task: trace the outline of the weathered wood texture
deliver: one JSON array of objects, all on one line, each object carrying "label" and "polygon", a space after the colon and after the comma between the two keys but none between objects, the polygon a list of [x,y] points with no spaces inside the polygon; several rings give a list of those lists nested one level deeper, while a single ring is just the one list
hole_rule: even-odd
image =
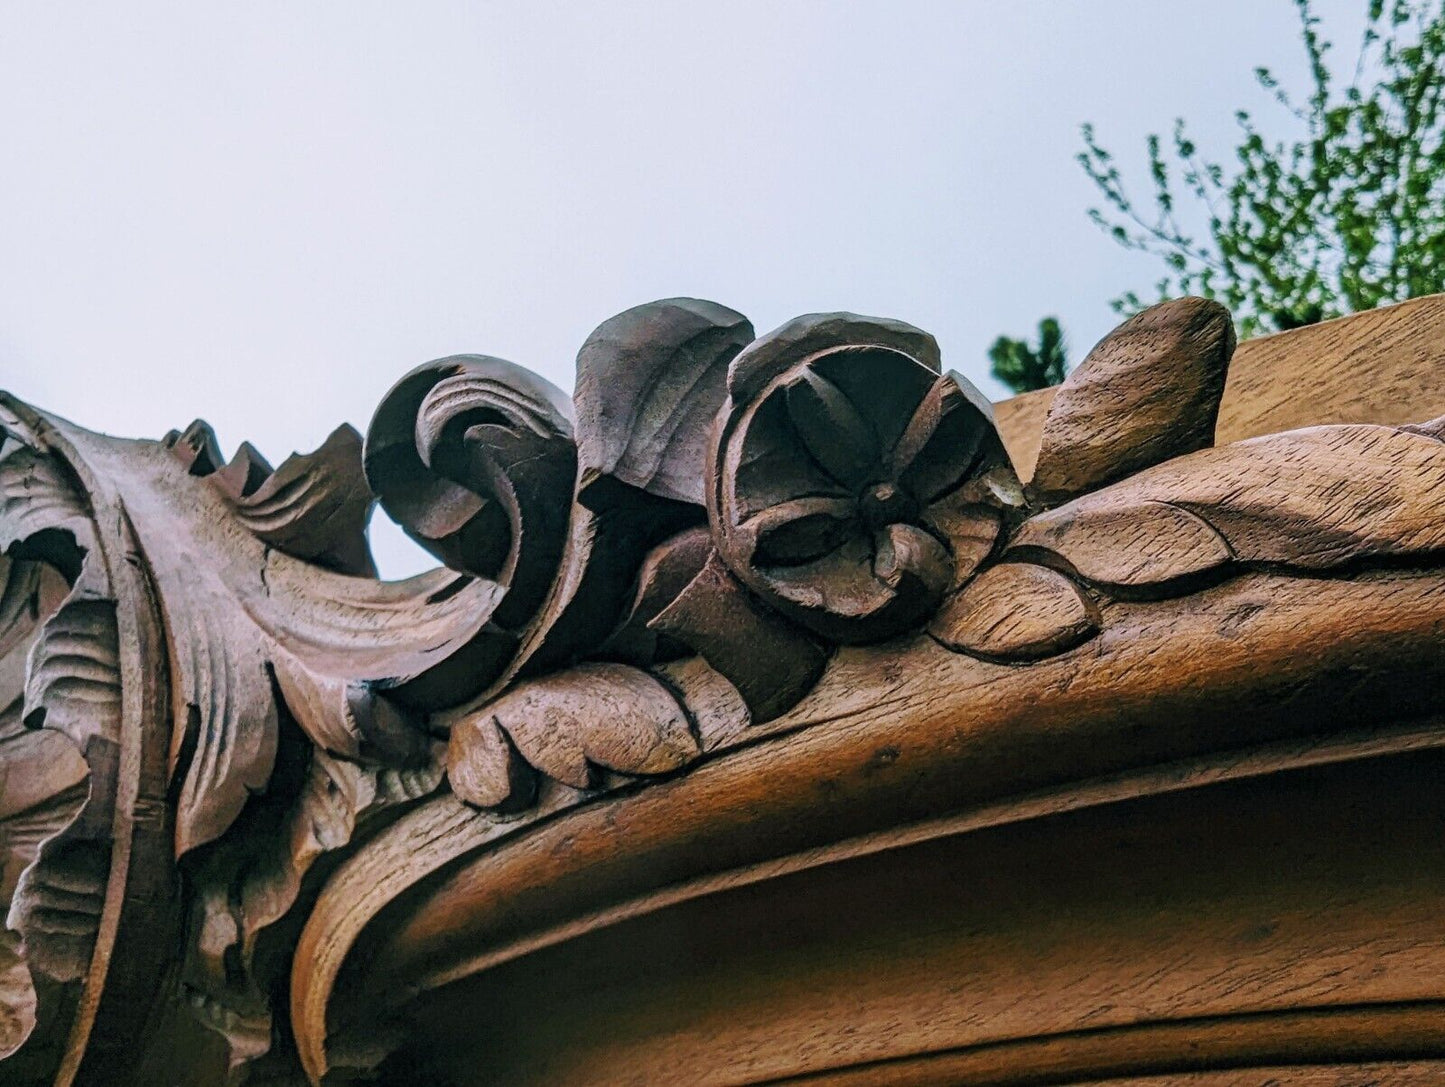
[{"label": "weathered wood texture", "polygon": [[[736,1083],[1330,1085],[1435,1082],[1445,1060],[1445,962],[1439,932],[1445,810],[1445,367],[1445,298],[1244,345],[1242,377],[1226,313],[1198,298],[1165,303],[1123,324],[1070,376],[1038,427],[1039,472],[1020,483],[1019,429],[1040,397],[991,408],[912,325],[846,314],[809,314],[760,337],[742,315],[711,302],[670,298],[612,317],[583,344],[574,398],[506,360],[461,354],[413,369],[383,399],[365,437],[347,427],[275,469],[247,444],[227,461],[201,421],[156,442],[109,438],[0,397],[0,1083],[22,1085],[576,1084]],[[446,567],[396,584],[376,580],[361,528],[377,502]]]},{"label": "weathered wood texture", "polygon": [[[1215,439],[1218,444],[1311,425],[1342,423],[1400,424],[1445,415],[1445,296],[1436,295],[1286,333],[1264,336],[1238,345],[1220,405]],[[1020,477],[1032,478],[1045,418],[1055,394],[1055,388],[1023,394],[994,405],[999,429]]]}]

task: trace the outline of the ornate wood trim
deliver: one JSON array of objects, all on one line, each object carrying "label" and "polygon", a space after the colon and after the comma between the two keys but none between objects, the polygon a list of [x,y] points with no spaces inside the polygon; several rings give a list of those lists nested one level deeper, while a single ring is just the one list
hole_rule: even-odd
[{"label": "ornate wood trim", "polygon": [[[533,993],[516,972],[536,960],[586,971],[689,916],[700,948],[730,902],[751,902],[759,925],[793,886],[819,933],[838,923],[837,881],[883,903],[906,856],[930,856],[939,874],[963,857],[1052,856],[1132,804],[1164,827],[1219,794],[1248,798],[1314,773],[1342,806],[1357,793],[1356,767],[1386,766],[1405,798],[1444,743],[1445,417],[1414,425],[1396,406],[1397,375],[1370,411],[1273,403],[1250,417],[1333,423],[1236,441],[1265,359],[1374,341],[1392,361],[1445,320],[1434,299],[1244,346],[1249,394],[1228,370],[1235,345],[1227,312],[1198,298],[1154,306],[1105,338],[1057,393],[993,407],[941,361],[933,337],[897,320],[810,314],[759,338],[743,316],[711,302],[673,298],[609,319],[582,345],[574,399],[509,361],[464,354],[418,367],[386,394],[365,436],[343,426],[315,452],[272,467],[248,444],[227,462],[204,422],[149,442],[99,436],[5,396],[0,451],[0,684],[0,842],[9,926],[0,947],[0,1073],[21,1084],[405,1081],[419,1067],[439,1082],[651,1082],[713,1045],[683,1033],[608,1031],[601,1011]],[[1127,970],[1112,1000],[1142,1011],[1073,1019],[1064,995],[992,1034],[961,1021],[927,1036],[872,1020],[815,1025],[829,1040],[743,1056],[764,1025],[737,1027],[737,1062],[713,1054],[709,1082],[1038,1082],[1296,1059],[1332,1061],[1445,1056],[1444,994],[1395,964],[1436,960],[1408,941],[1388,964],[1358,952],[1378,980],[1321,988],[1287,958],[1269,968],[1308,994],[1292,1002],[1274,982],[1239,981],[1234,998],[1152,997]],[[523,1063],[452,1023],[503,984],[541,1004],[520,1055],[574,1022],[567,1046]],[[401,583],[376,581],[363,530],[376,501],[444,566]],[[801,981],[776,1024],[813,1022],[832,980]],[[1021,427],[1047,398],[1035,467],[1020,481]],[[1251,845],[1242,852],[1281,896],[1303,892]],[[611,1006],[619,1024],[643,1006],[646,969]],[[1420,402],[1442,404],[1437,370],[1416,372]],[[630,1062],[626,1077],[585,1063],[591,1051]],[[713,969],[681,956],[671,985]],[[1268,1014],[1257,1030],[1216,1025],[1240,1014]],[[923,878],[929,911],[953,900]],[[914,1003],[945,999],[920,975]],[[1205,1054],[1192,1062],[1166,1059],[1181,1044]],[[1389,896],[1341,917],[1397,908]],[[776,953],[804,956],[812,936]]]}]

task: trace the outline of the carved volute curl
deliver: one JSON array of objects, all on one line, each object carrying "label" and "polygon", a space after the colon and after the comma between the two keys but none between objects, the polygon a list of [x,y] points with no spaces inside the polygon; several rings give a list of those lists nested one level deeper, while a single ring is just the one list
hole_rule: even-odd
[{"label": "carved volute curl", "polygon": [[561,391],[531,372],[506,360],[465,354],[428,363],[407,375],[386,395],[369,428],[364,457],[366,478],[385,510],[415,540],[450,568],[501,584],[507,595],[491,618],[501,626],[514,627],[532,616],[554,578],[565,538],[567,514],[576,468],[569,400]]},{"label": "carved volute curl", "polygon": [[[1337,645],[1336,662],[1370,652],[1417,664],[1444,620],[1410,586],[1445,555],[1445,423],[1327,426],[1215,446],[1212,434],[1234,341],[1227,313],[1197,298],[1146,310],[1104,340],[1056,394],[1033,480],[1020,484],[983,396],[943,366],[933,337],[901,322],[843,314],[809,314],[757,339],[744,316],[710,301],[668,298],[608,319],[581,346],[574,399],[512,362],[457,355],[415,368],[385,395],[364,439],[349,426],[275,469],[247,444],[227,462],[204,422],[155,442],[105,438],[6,399],[0,478],[0,882],[9,914],[0,959],[0,1081],[26,1083],[167,1082],[169,1047],[214,1065],[216,1082],[338,1082],[373,1075],[406,1046],[418,1001],[528,945],[532,914],[557,930],[715,875],[712,865],[763,865],[870,828],[848,789],[890,788],[887,768],[913,754],[884,736],[924,725],[858,723],[926,671],[944,678],[929,698],[952,707],[939,749],[967,757],[976,711],[1020,731],[1034,702],[1128,687],[1166,647],[1170,619],[1235,583],[1288,596],[1300,576],[1331,580],[1343,594],[1396,592],[1418,605],[1375,643]],[[444,566],[398,584],[376,580],[362,530],[375,501]],[[751,760],[716,827],[689,824],[688,786]],[[642,796],[674,798],[673,822],[638,830],[605,814]],[[1057,733],[998,759],[1020,788],[1045,747],[1070,744],[1065,707]],[[1188,691],[1130,690],[1122,702],[1234,695],[1233,666]],[[917,764],[901,812],[932,819],[929,797],[961,799]],[[486,866],[542,840],[530,877],[508,884]],[[1335,637],[1303,602],[1277,638]],[[807,779],[810,744],[846,751],[821,780]],[[149,1022],[162,1024],[130,1066],[117,1051]],[[604,828],[590,846],[564,828],[591,811]],[[1302,661],[1294,684],[1325,697],[1330,680]],[[1248,603],[1205,625],[1252,622]],[[794,777],[769,780],[772,751]]]}]

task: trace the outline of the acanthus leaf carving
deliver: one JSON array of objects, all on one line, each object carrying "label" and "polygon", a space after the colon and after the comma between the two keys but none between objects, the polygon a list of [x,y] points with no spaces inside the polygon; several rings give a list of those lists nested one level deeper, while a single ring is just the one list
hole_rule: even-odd
[{"label": "acanthus leaf carving", "polygon": [[[598,326],[579,351],[576,402],[579,452],[577,488],[560,569],[543,608],[521,646],[508,675],[535,675],[559,666],[595,648],[623,618],[637,569],[650,549],[673,534],[706,519],[701,503],[711,421],[723,403],[729,366],[754,332],[743,315],[712,302],[690,299],[668,299],[635,307]],[[618,420],[630,419],[635,435],[617,431]]]},{"label": "acanthus leaf carving", "polygon": [[605,476],[656,497],[701,506],[704,501],[705,466],[712,422],[722,403],[729,365],[754,336],[752,325],[743,315],[711,301],[676,297],[634,307],[602,323],[586,340],[578,355],[577,403],[579,458],[586,480]]},{"label": "acanthus leaf carving", "polygon": [[315,452],[291,455],[273,472],[256,469],[266,463],[246,444],[231,463],[246,466],[244,479],[222,481],[233,497],[237,520],[263,542],[297,558],[351,575],[376,576],[365,533],[375,500],[366,484],[362,469],[362,440],[355,428],[345,424],[333,431]]},{"label": "acanthus leaf carving", "polygon": [[0,550],[15,558],[34,558],[51,563],[71,581],[79,575],[82,554],[95,548],[89,514],[62,464],[52,456],[12,437],[0,442]]},{"label": "acanthus leaf carving", "polygon": [[290,455],[277,470],[248,442],[243,442],[229,461],[225,461],[213,430],[202,420],[196,420],[184,431],[171,431],[162,442],[192,475],[206,478],[230,505],[236,521],[267,546],[324,567],[359,576],[375,576],[365,530],[375,501],[367,485],[363,471],[361,435],[349,424],[336,428],[316,451]]},{"label": "acanthus leaf carving", "polygon": [[465,799],[486,806],[500,806],[527,787],[519,783],[512,759],[520,757],[532,768],[576,790],[595,788],[594,767],[631,775],[652,776],[679,770],[700,753],[686,712],[674,694],[656,678],[632,666],[601,662],[580,664],[562,672],[518,683],[497,699],[451,723],[447,766],[454,790]]},{"label": "acanthus leaf carving", "polygon": [[406,770],[364,765],[317,750],[294,750],[287,756],[289,781],[275,783],[278,799],[257,809],[245,837],[226,839],[194,869],[197,893],[192,912],[192,939],[182,971],[190,1002],[199,1020],[227,1039],[233,1069],[271,1053],[275,1028],[269,995],[284,976],[286,934],[278,927],[304,897],[315,894],[317,881],[308,877],[329,854],[345,849],[373,818],[391,808],[410,803],[435,792],[443,775],[442,746],[433,742],[425,760]]},{"label": "acanthus leaf carving", "polygon": [[22,873],[14,892],[7,924],[22,936],[29,965],[57,981],[74,981],[87,969],[95,939],[110,860],[111,832],[111,798],[120,745],[121,697],[115,606],[88,562],[69,596],[41,627],[29,656],[22,717],[27,727],[60,733],[83,755],[91,777],[88,800],[64,827],[40,844],[32,864]]},{"label": "acanthus leaf carving", "polygon": [[19,947],[19,934],[11,931],[0,931],[0,1061],[16,1053],[32,1033],[36,1025],[37,997],[28,967]]},{"label": "acanthus leaf carving", "polygon": [[[345,868],[410,820],[488,849],[534,821],[721,760],[736,748],[814,726],[828,700],[883,697],[857,678],[871,667],[904,686],[912,664],[947,662],[983,685],[1036,668],[1078,669],[1112,651],[1112,622],[1140,597],[1152,608],[1252,568],[1270,576],[1353,577],[1363,567],[1434,561],[1444,550],[1442,427],[1331,426],[1210,448],[1233,333],[1221,308],[1192,299],[1144,312],[1102,343],[1056,398],[1035,480],[1020,484],[983,396],[942,365],[933,337],[900,322],[841,314],[808,315],[756,340],[746,318],[712,302],[669,298],[604,321],[580,351],[576,403],[521,367],[482,355],[451,356],[412,371],[385,396],[364,442],[343,426],[316,452],[272,466],[247,444],[227,462],[202,422],[162,443],[118,441],[47,421],[74,449],[60,458],[33,431],[0,449],[0,533],[14,578],[0,595],[0,676],[25,672],[20,716],[86,753],[84,775],[0,818],[7,835],[29,818],[42,836],[10,910],[25,937],[0,945],[0,1050],[37,1022],[35,978],[80,980],[91,963],[79,914],[106,894],[126,649],[115,571],[139,571],[157,616],[159,665],[146,690],[165,705],[143,728],[169,739],[171,792],[136,817],[172,832],[189,916],[181,986],[200,1020],[225,1036],[232,1068],[294,1061],[275,998],[291,975],[297,1045],[313,1075],[326,1066],[329,1006],[291,957],[298,928]],[[360,529],[375,500],[446,566],[397,584],[376,580]],[[27,669],[12,656],[37,592],[40,562],[62,572],[70,597],[51,615]],[[341,1022],[351,1061],[374,1065],[402,1035]],[[42,907],[60,917],[56,887],[67,897],[66,944],[37,924]],[[134,525],[101,565],[89,560],[117,524]],[[0,771],[22,758],[0,723]],[[91,842],[87,864],[59,854]],[[65,864],[46,877],[47,848]],[[880,768],[899,753],[879,745]]]},{"label": "acanthus leaf carving", "polygon": [[[566,508],[576,465],[569,405],[560,390],[513,363],[485,356],[454,356],[417,367],[388,393],[369,427],[365,452],[366,477],[386,510],[416,540],[453,569],[520,589],[532,608],[554,570],[564,531],[556,510]],[[513,482],[508,473],[519,466],[526,468],[526,477]]]},{"label": "acanthus leaf carving", "polygon": [[97,552],[97,533],[77,480],[31,425],[4,407],[5,436],[0,442],[0,547],[4,547],[0,673],[0,900],[5,908],[0,995],[0,1057],[20,1054],[44,1019],[57,1031],[74,1005],[75,984],[89,969],[98,933],[111,858],[113,805],[119,760],[121,722],[118,631],[110,583]]}]

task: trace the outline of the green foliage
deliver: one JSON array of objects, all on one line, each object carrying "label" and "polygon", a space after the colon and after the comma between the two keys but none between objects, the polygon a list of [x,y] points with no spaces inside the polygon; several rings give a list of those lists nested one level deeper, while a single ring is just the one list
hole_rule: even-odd
[{"label": "green foliage", "polygon": [[1023,341],[1000,336],[989,350],[993,376],[1017,393],[1048,387],[1062,381],[1067,371],[1066,346],[1058,320],[1048,316],[1039,322],[1039,343],[1036,350]]},{"label": "green foliage", "polygon": [[[1255,69],[1256,81],[1302,125],[1302,133],[1291,140],[1268,138],[1248,111],[1236,112],[1241,138],[1230,169],[1203,156],[1180,118],[1167,149],[1157,134],[1146,139],[1153,208],[1136,203],[1126,190],[1113,155],[1099,145],[1092,125],[1083,126],[1084,151],[1077,157],[1111,209],[1109,216],[1095,207],[1089,216],[1122,246],[1159,256],[1169,270],[1156,286],[1161,297],[1194,294],[1218,299],[1234,310],[1242,335],[1285,329],[1445,289],[1445,0],[1368,0],[1367,21],[1348,85],[1329,66],[1331,47],[1309,0],[1296,0],[1310,75],[1303,99],[1286,90],[1268,68]],[[1112,303],[1118,312],[1135,312],[1145,304],[1131,291]]]}]

